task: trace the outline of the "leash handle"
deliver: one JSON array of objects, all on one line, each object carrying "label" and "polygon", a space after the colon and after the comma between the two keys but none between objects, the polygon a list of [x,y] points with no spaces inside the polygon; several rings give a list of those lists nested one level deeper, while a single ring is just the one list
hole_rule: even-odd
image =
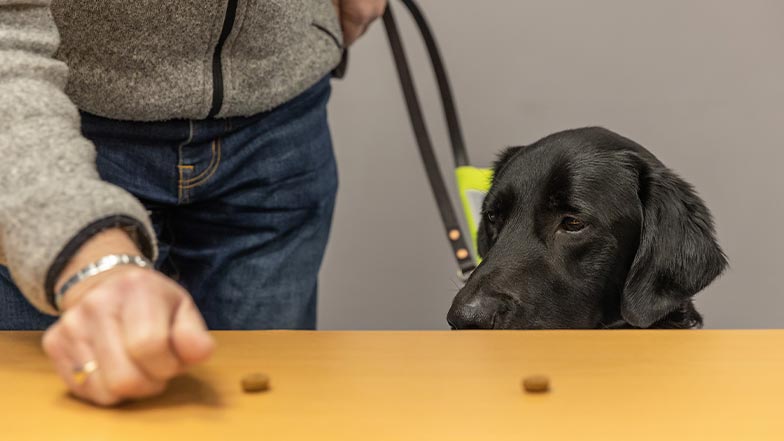
[{"label": "leash handle", "polygon": [[426,46],[438,87],[452,148],[456,168],[470,164],[458,115],[457,110],[450,83],[444,63],[433,33],[422,11],[413,0],[401,0],[412,15]]},{"label": "leash handle", "polygon": [[[444,226],[462,277],[467,278],[475,268],[474,260],[460,227],[445,183],[440,171],[430,136],[426,126],[413,79],[398,28],[390,6],[388,5],[383,16],[384,23],[410,119],[424,167]],[[411,0],[402,0],[412,13],[427,45],[438,83],[446,116],[456,162],[468,161],[451,91],[443,64],[434,38],[421,12]]]}]

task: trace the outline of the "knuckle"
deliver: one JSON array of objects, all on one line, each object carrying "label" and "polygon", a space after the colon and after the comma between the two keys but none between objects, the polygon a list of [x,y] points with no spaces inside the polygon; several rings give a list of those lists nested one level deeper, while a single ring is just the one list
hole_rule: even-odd
[{"label": "knuckle", "polygon": [[127,343],[127,349],[129,354],[135,359],[141,359],[166,353],[168,349],[168,337],[155,332],[144,332],[137,336],[131,337]]},{"label": "knuckle", "polygon": [[350,20],[356,24],[364,23],[371,19],[374,12],[375,6],[371,2],[365,1],[360,1],[352,4],[350,6],[345,12]]},{"label": "knuckle", "polygon": [[45,333],[42,339],[42,346],[45,352],[49,355],[56,353],[59,348],[60,344],[60,338],[58,334],[59,327],[53,327]]},{"label": "knuckle", "polygon": [[376,6],[369,2],[362,2],[359,7],[358,15],[361,17],[364,22],[370,21],[375,18],[376,14]]},{"label": "knuckle", "polygon": [[198,312],[198,308],[192,298],[187,292],[183,292],[181,296],[181,302],[179,307],[184,310],[191,312],[194,311]]},{"label": "knuckle", "polygon": [[74,310],[69,310],[60,318],[59,322],[59,326],[68,334],[72,336],[79,335],[84,325],[84,321],[78,311]]}]

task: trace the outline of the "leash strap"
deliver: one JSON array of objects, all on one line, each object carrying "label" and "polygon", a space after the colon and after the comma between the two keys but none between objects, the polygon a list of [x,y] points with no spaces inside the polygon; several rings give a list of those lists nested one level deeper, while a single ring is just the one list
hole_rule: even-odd
[{"label": "leash strap", "polygon": [[437,83],[450,139],[456,168],[469,165],[469,161],[453,95],[450,83],[441,54],[432,31],[421,10],[413,0],[402,0],[414,19],[416,24],[425,43]]},{"label": "leash strap", "polygon": [[[436,203],[462,277],[466,279],[476,267],[469,248],[460,228],[446,185],[440,171],[434,149],[425,122],[399,31],[390,6],[388,6],[383,16],[383,20],[394,59],[408,112],[419,150]],[[457,165],[467,165],[468,160],[460,127],[446,72],[434,38],[420,10],[411,0],[402,0],[412,14],[425,41],[438,83],[455,159]]]}]

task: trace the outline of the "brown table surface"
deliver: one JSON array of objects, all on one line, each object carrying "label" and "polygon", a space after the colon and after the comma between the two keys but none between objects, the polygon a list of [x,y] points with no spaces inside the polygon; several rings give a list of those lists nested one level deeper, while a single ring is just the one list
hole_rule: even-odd
[{"label": "brown table surface", "polygon": [[[211,361],[172,383],[164,396],[111,409],[96,408],[69,397],[39,348],[40,333],[0,332],[0,439],[5,440],[291,440],[620,440],[784,440],[784,331],[598,331],[352,332],[215,332],[219,348]],[[238,382],[245,373],[263,371],[272,377],[272,390],[261,394],[244,394]],[[542,395],[524,394],[520,386],[523,375],[543,372],[551,377],[552,391]]]}]

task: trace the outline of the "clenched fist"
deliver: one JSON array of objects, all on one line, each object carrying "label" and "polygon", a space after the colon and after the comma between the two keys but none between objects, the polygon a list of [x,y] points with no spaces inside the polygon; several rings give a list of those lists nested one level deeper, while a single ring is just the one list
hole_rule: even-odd
[{"label": "clenched fist", "polygon": [[[165,276],[153,270],[129,266],[122,266],[90,278],[74,286],[64,297],[62,317],[44,334],[43,346],[58,373],[76,396],[100,405],[112,405],[126,400],[151,396],[161,393],[169,379],[181,373],[190,365],[206,360],[214,350],[214,342],[207,332],[205,324],[190,296],[183,288]],[[91,240],[75,258],[75,262],[64,273],[70,273],[84,263],[96,260],[96,256],[117,253],[138,253],[133,243],[120,231],[103,233]],[[75,369],[90,367],[80,374],[75,375]]]}]

